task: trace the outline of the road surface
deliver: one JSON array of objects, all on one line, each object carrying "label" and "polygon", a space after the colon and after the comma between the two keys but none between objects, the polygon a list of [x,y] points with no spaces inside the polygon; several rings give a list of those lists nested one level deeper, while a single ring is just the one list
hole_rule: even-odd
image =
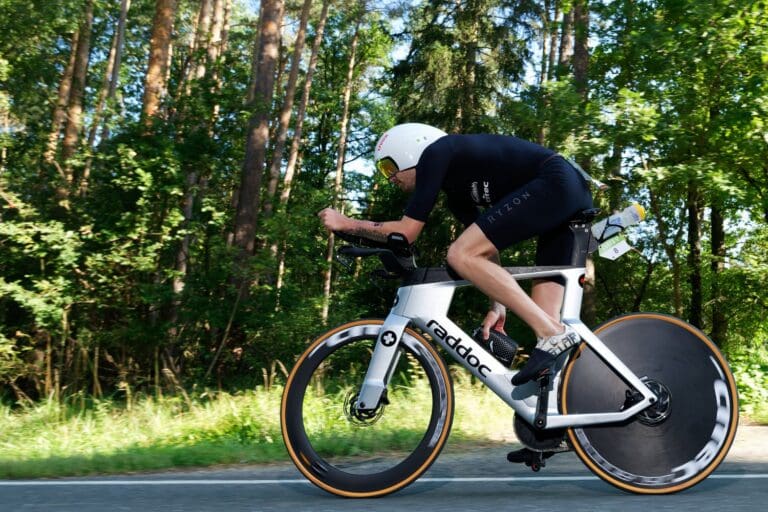
[{"label": "road surface", "polygon": [[335,497],[306,482],[289,463],[147,474],[48,480],[0,481],[0,512],[28,511],[85,512],[117,511],[166,512],[218,511],[237,512],[411,511],[418,512],[454,511],[590,511],[648,512],[651,506],[654,512],[671,511],[721,512],[766,510],[768,506],[768,427],[742,426],[728,457],[713,475],[692,489],[671,496],[638,496],[625,493],[595,478],[572,453],[560,454],[552,458],[540,473],[534,473],[524,466],[508,464],[505,459],[506,448],[498,446],[464,451],[449,446],[429,471],[419,480],[407,488],[386,497],[368,500],[354,500]]}]

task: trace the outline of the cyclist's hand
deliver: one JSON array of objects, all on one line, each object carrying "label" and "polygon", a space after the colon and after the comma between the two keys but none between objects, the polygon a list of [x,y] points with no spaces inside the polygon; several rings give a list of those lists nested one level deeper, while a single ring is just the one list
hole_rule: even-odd
[{"label": "cyclist's hand", "polygon": [[506,334],[504,327],[506,316],[506,308],[500,304],[496,303],[487,314],[482,324],[483,340],[488,340],[490,333],[490,329],[494,329],[502,333]]},{"label": "cyclist's hand", "polygon": [[348,227],[349,218],[332,208],[326,208],[321,211],[318,214],[324,227],[330,231],[345,231]]}]

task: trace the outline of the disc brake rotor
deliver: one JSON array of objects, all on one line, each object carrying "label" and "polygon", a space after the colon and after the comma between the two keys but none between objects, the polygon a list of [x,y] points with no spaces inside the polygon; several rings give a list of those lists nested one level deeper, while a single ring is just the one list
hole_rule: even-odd
[{"label": "disc brake rotor", "polygon": [[386,396],[382,396],[382,399],[376,408],[372,409],[362,409],[358,408],[358,400],[359,392],[352,390],[347,393],[344,404],[344,413],[349,422],[360,427],[367,427],[376,423],[382,416],[385,408],[386,400]]}]

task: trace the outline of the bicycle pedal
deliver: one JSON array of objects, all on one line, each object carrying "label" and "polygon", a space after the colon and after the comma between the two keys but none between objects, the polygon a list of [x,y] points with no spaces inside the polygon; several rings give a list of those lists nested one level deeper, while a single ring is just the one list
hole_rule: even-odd
[{"label": "bicycle pedal", "polygon": [[536,451],[525,448],[514,451],[508,453],[507,458],[508,461],[514,463],[522,463],[531,468],[536,473],[546,466],[546,459],[551,457],[556,453],[553,451]]},{"label": "bicycle pedal", "polygon": [[538,458],[536,459],[526,463],[527,466],[530,467],[533,472],[538,472],[543,468],[546,466],[545,460],[542,458]]}]

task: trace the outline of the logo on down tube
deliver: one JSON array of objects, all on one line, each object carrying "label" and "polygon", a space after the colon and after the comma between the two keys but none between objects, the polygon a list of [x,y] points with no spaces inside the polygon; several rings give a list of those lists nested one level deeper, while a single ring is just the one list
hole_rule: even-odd
[{"label": "logo on down tube", "polygon": [[489,367],[480,363],[480,359],[476,355],[472,354],[472,348],[461,344],[461,337],[457,338],[449,335],[444,327],[434,320],[430,320],[427,324],[427,328],[431,329],[435,335],[444,341],[446,345],[452,349],[459,357],[467,362],[471,367],[476,368],[482,377],[488,377]]}]

